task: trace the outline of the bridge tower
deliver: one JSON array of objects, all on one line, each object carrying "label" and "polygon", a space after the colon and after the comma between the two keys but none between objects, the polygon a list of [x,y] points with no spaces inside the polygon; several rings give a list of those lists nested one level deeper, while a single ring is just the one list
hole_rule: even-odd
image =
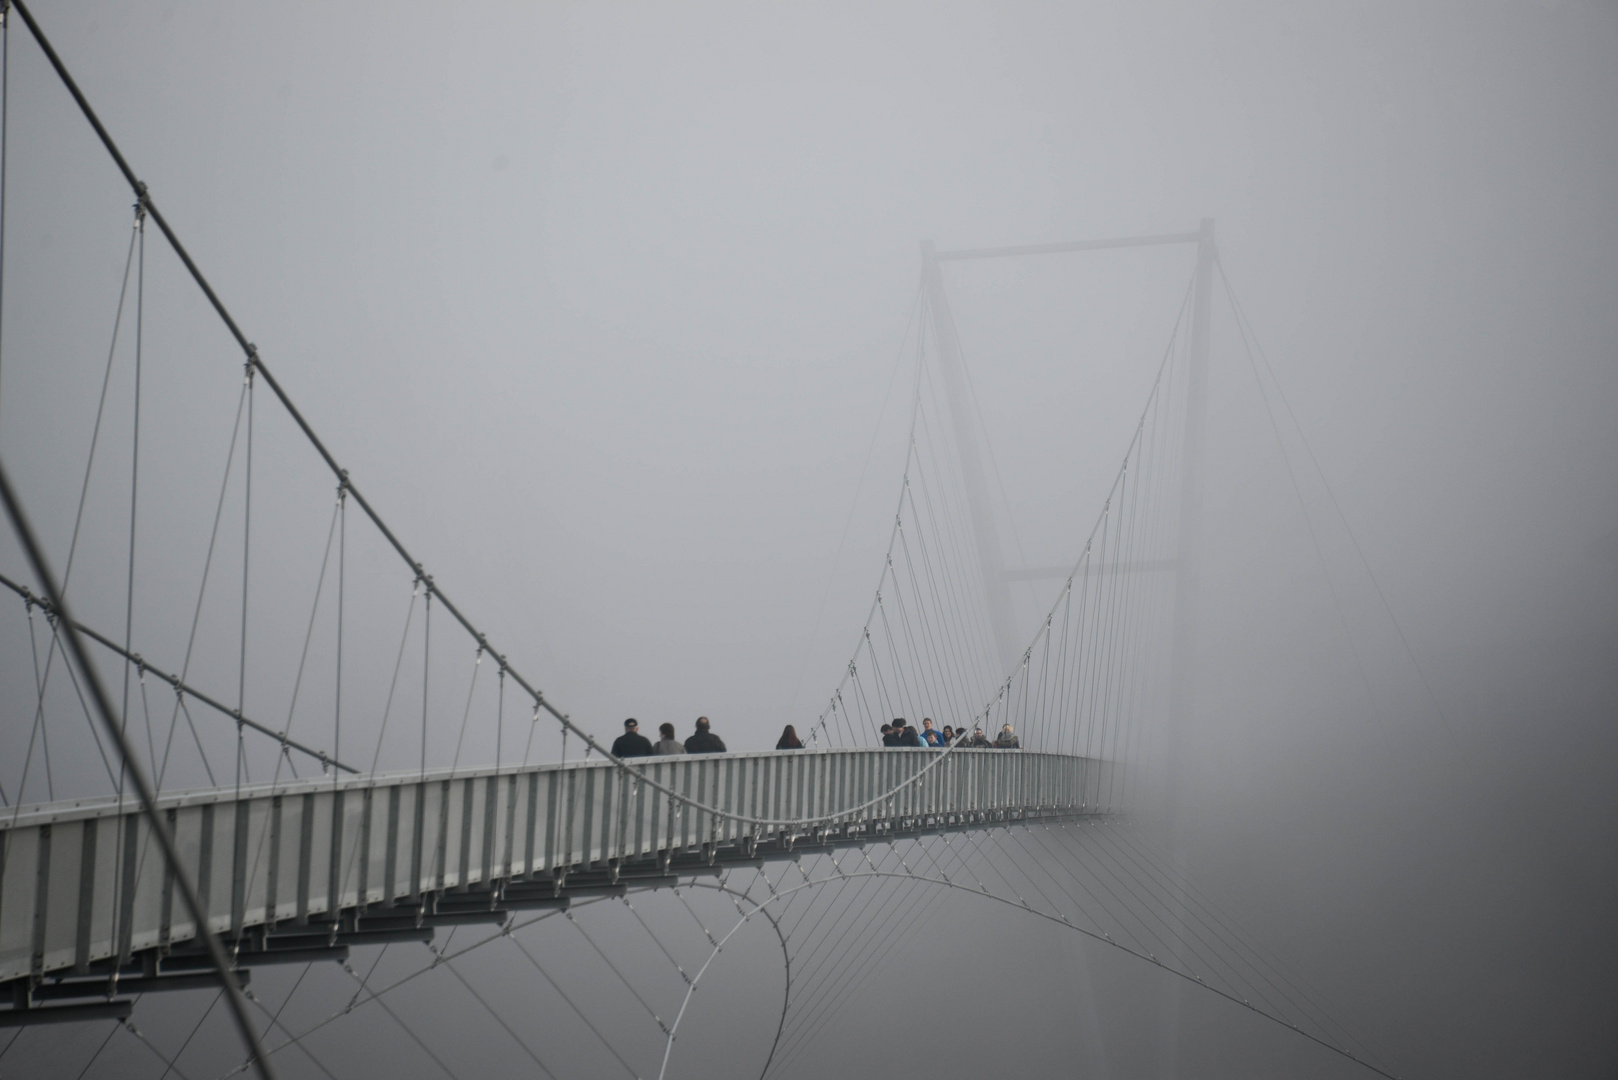
[{"label": "bridge tower", "polygon": [[1011,672],[1018,661],[1019,641],[1012,602],[991,501],[976,436],[972,427],[964,362],[957,333],[944,289],[939,257],[931,241],[922,242],[926,298],[951,415],[952,425],[967,495],[969,512],[987,604],[1003,673]]},{"label": "bridge tower", "polygon": [[[922,242],[923,281],[961,465],[987,603],[1003,667],[1008,674],[1018,662],[1020,645],[1009,588],[1009,581],[1064,577],[1068,567],[1006,569],[969,405],[964,360],[941,274],[942,262],[1196,243],[1198,251],[1194,282],[1176,555],[1175,621],[1172,647],[1169,772],[1178,771],[1176,745],[1194,707],[1200,575],[1198,549],[1200,544],[1211,293],[1217,252],[1213,218],[1204,218],[1198,231],[1100,240],[939,252],[931,241]],[[1170,569],[1166,566],[1116,566],[1109,572],[1136,572]]]},{"label": "bridge tower", "polygon": [[1201,220],[1192,305],[1192,318],[1187,377],[1187,394],[1176,549],[1176,594],[1171,676],[1172,680],[1167,769],[1171,812],[1178,810],[1174,794],[1181,788],[1177,781],[1182,762],[1179,749],[1194,712],[1199,618],[1201,521],[1203,501],[1203,459],[1205,442],[1210,310],[1214,266],[1217,255],[1213,218]]},{"label": "bridge tower", "polygon": [[[1176,556],[1175,618],[1171,658],[1171,693],[1164,766],[1165,800],[1171,858],[1178,860],[1185,846],[1180,828],[1186,761],[1184,742],[1192,727],[1196,705],[1197,650],[1200,621],[1201,530],[1211,292],[1216,253],[1213,218],[1201,220],[1192,303],[1192,320],[1187,377],[1187,395]],[[1167,1080],[1180,1074],[1178,1048],[1183,990],[1177,981],[1164,981],[1159,987],[1159,1075]],[[1186,919],[1185,896],[1178,882],[1167,894],[1173,918]]]}]

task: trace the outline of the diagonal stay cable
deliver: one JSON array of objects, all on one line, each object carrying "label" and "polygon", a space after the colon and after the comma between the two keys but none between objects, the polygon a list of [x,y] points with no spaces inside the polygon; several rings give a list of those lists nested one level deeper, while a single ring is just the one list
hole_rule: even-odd
[{"label": "diagonal stay cable", "polygon": [[[1188,918],[1202,927],[1233,956],[1223,961],[1234,968],[1243,963],[1277,995],[1306,1018],[1332,1032],[1335,1037],[1357,1042],[1351,1032],[1332,1021],[1329,1015],[1318,1009],[1306,1008],[1304,1003],[1270,978],[1259,966],[1261,958],[1255,949],[1246,948],[1252,957],[1244,956],[1244,947],[1217,926],[1204,919],[1197,903],[1183,901],[1182,919]],[[1130,864],[1140,871],[1148,887],[1155,885],[1167,893],[1175,892],[1175,884],[1148,864],[1144,864],[1126,851],[1111,846],[1108,830],[1101,829],[1094,832],[1093,847],[1110,851],[1114,858]],[[1255,987],[1255,991],[1268,1003],[1269,998]]]},{"label": "diagonal stay cable", "polygon": [[674,958],[658,935],[653,931],[630,901],[626,893],[623,899],[626,907],[637,921],[674,967],[684,981],[689,984],[690,980],[682,965]]},{"label": "diagonal stay cable", "polygon": [[[1154,850],[1144,839],[1124,827],[1109,831],[1104,830],[1100,835],[1114,837],[1122,844],[1137,852],[1145,862],[1163,880],[1165,888],[1180,890],[1189,902],[1189,907],[1203,912],[1235,940],[1238,946],[1246,951],[1281,981],[1276,990],[1286,997],[1288,988],[1330,1023],[1322,1026],[1334,1027],[1347,1038],[1369,1051],[1362,1040],[1353,1036],[1345,1024],[1335,1020],[1322,1002],[1316,1000],[1317,992],[1311,990],[1306,981],[1279,958],[1267,957],[1235,920],[1224,912],[1213,899],[1194,884],[1173,871],[1165,854]],[[1378,1056],[1387,1057],[1385,1049],[1377,1047]]]},{"label": "diagonal stay cable", "polygon": [[[928,894],[905,885],[911,874],[907,868],[903,874],[869,879],[876,887],[857,916],[847,921],[854,926],[822,949],[826,958],[811,970],[793,1003],[797,1008],[793,1032],[783,1041],[782,1058],[785,1062],[795,1055],[797,1045],[811,1036],[838,1007],[838,1002],[848,1000],[898,939],[906,938],[925,913],[915,910]],[[864,909],[881,897],[883,901],[871,919],[864,919]],[[850,899],[842,914],[852,905],[856,897]]]},{"label": "diagonal stay cable", "polygon": [[441,965],[451,974],[515,1042],[545,1075],[555,1080],[555,1075],[547,1065],[457,969],[450,962],[445,962]]},{"label": "diagonal stay cable", "polygon": [[[900,894],[907,885],[902,881],[893,882],[894,888],[871,937],[871,944],[852,951],[847,958],[853,965],[840,964],[841,972],[833,971],[834,979],[824,976],[816,987],[805,989],[793,1003],[798,1009],[799,1020],[791,1037],[783,1043],[781,1054],[783,1066],[800,1055],[804,1046],[813,1043],[819,1032],[853,1000],[870,976],[882,968],[882,961],[896,948],[909,941],[916,929],[927,925],[935,908],[948,891],[913,889],[907,894]],[[889,927],[897,922],[897,932],[891,932]]]},{"label": "diagonal stay cable", "polygon": [[167,1067],[167,1071],[179,1076],[181,1080],[192,1080],[187,1074],[179,1068],[175,1061],[158,1049],[154,1043],[133,1024],[132,1020],[125,1018],[120,1025],[131,1034]]},{"label": "diagonal stay cable", "polygon": [[[1327,1050],[1389,1080],[1400,1080],[1393,1073],[1359,1057],[1330,1041],[1247,1002],[1220,988],[1197,980],[1192,976],[1168,966],[1122,943],[1033,908],[1024,907],[1020,902],[991,894],[987,895],[961,885],[929,877],[888,872],[879,876],[926,882],[950,888],[960,889],[974,895],[1027,912],[1030,916],[1050,922],[1152,964],[1169,975],[1187,982],[1285,1028]],[[780,894],[766,898],[754,905],[755,910],[779,901],[782,897],[803,889],[818,887],[838,878],[830,876],[825,878],[784,889]],[[722,944],[740,928],[739,924],[720,939]],[[710,887],[696,881],[696,887]],[[864,876],[870,872],[860,871],[857,875]]]},{"label": "diagonal stay cable", "polygon": [[[130,275],[136,247],[136,230],[132,228],[115,314],[113,329],[87,455],[84,476],[81,484],[61,587],[64,595],[71,580],[102,425]],[[48,648],[42,676],[38,680],[40,684],[39,703],[35,719],[36,732],[43,717],[44,690],[49,684],[59,642],[53,638]],[[22,804],[33,753],[34,739],[31,735],[24,759],[21,779],[18,788],[18,808]]]},{"label": "diagonal stay cable", "polygon": [[[272,1057],[291,1045],[302,1041],[353,1012],[358,1007],[374,1002],[432,971],[442,960],[435,959],[377,990],[367,990],[361,986],[363,997],[352,1000],[342,1008],[319,1021],[270,1050]],[[498,940],[507,934],[508,928],[502,928],[461,949],[451,953],[447,949],[436,955],[445,959],[455,959]],[[510,923],[509,931],[514,933],[559,913],[552,909],[520,923]],[[604,898],[593,898],[576,905],[581,908],[601,902]],[[359,983],[359,977],[351,969],[347,973]]]},{"label": "diagonal stay cable", "polygon": [[[266,1035],[271,1028],[276,1029],[289,1036],[290,1031],[280,1019],[280,1014],[291,997],[290,993],[280,1008],[274,1014],[270,1013],[266,1005],[249,989],[243,992],[248,1000],[270,1019],[265,1029]],[[325,1065],[307,1046],[300,1044],[297,1049],[329,1080],[338,1080]],[[250,1062],[243,1062],[225,1076],[229,1077],[245,1071],[250,1067]]]},{"label": "diagonal stay cable", "polygon": [[[219,1003],[223,996],[223,990],[216,993],[191,1029],[189,1033],[174,1056],[176,1062],[181,1058],[214,1009]],[[111,1031],[107,1039],[103,1042],[101,1048],[80,1074],[80,1080],[84,1076],[110,1040]],[[175,1067],[171,1064],[157,1080],[165,1080]]]},{"label": "diagonal stay cable", "polygon": [[1221,260],[1216,255],[1215,262],[1243,337],[1244,348],[1250,338],[1252,347],[1268,372],[1277,394],[1293,424],[1328,497],[1400,640],[1459,757],[1466,764],[1464,750],[1405,633],[1351,526],[1345,513],[1306,434],[1284,391],[1269,359],[1258,339],[1244,308],[1236,297]]},{"label": "diagonal stay cable", "polygon": [[[64,665],[68,673],[71,684],[89,728],[110,783],[116,787],[116,777],[95,722],[91,707],[85,697],[84,690],[72,665]],[[57,621],[51,621],[54,644],[60,645],[61,630]]]},{"label": "diagonal stay cable", "polygon": [[[186,649],[179,676],[182,681],[188,676],[191,659],[193,655],[208,583],[210,576],[238,441],[247,399],[247,386],[244,379],[239,395],[230,441],[228,446],[207,549],[203,564],[197,599],[193,609]],[[167,768],[176,724],[180,711],[184,709],[183,700],[177,690],[176,697],[176,708],[171,716],[163,763],[158,772],[157,785],[161,789]],[[211,766],[192,723],[192,735],[212,785],[214,782]],[[191,721],[187,710],[187,721]]]},{"label": "diagonal stay cable", "polygon": [[[25,599],[32,657],[33,672],[37,698],[37,704],[28,744],[24,757],[25,764],[18,791],[17,806],[21,806],[24,801],[28,767],[27,763],[31,760],[34,742],[43,730],[44,711],[44,694],[41,680],[33,613],[33,604]],[[46,761],[47,797],[54,802],[54,784],[47,753]],[[0,786],[0,798],[8,807],[11,801],[5,794],[3,786]]]},{"label": "diagonal stay cable", "polygon": [[[34,604],[25,601],[29,634],[32,666],[37,698],[39,728],[47,782],[47,794],[51,800],[55,801],[53,772],[49,748],[48,727],[44,722],[44,690],[38,653],[36,629],[34,619]],[[19,790],[19,801],[22,794]],[[0,792],[1,799],[4,792]]]},{"label": "diagonal stay cable", "polygon": [[601,949],[578,921],[574,919],[571,911],[565,910],[562,913],[568,922],[576,928],[590,946],[637,1001],[647,1012],[664,1032],[668,1032],[668,1027],[655,1011],[617,966]]},{"label": "diagonal stay cable", "polygon": [[[110,1027],[105,1037],[95,1053],[77,1075],[76,1080],[83,1080],[110,1042],[112,1037],[122,1027],[121,1023],[114,1023]],[[167,1070],[163,1076],[158,1079],[163,1080],[167,1075]]]},{"label": "diagonal stay cable", "polygon": [[[434,1063],[443,1072],[453,1080],[461,1080],[458,1076],[416,1033],[387,1003],[378,996],[373,995],[369,1000],[374,1001],[395,1023]],[[436,958],[434,963],[428,966],[425,970],[431,970],[439,964]],[[301,1049],[302,1036],[298,1041]]]},{"label": "diagonal stay cable", "polygon": [[582,1010],[556,981],[552,978],[526,946],[514,935],[510,935],[510,939],[539,975],[549,984],[610,1053],[630,1074],[639,1080],[639,1075],[618,1052]]}]

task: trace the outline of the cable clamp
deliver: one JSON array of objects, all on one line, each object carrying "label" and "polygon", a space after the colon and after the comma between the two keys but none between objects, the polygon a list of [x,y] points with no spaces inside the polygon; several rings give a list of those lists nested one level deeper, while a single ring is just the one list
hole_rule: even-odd
[{"label": "cable clamp", "polygon": [[339,476],[339,481],[337,489],[337,497],[340,502],[346,499],[347,494],[351,487],[348,470],[344,469],[340,469],[338,474]]},{"label": "cable clamp", "polygon": [[258,352],[256,344],[250,343],[246,346],[247,359],[244,366],[246,381],[251,384],[260,363]]},{"label": "cable clamp", "polygon": [[147,186],[143,181],[136,181],[134,186],[136,197],[134,207],[137,224],[143,225],[147,215],[150,204],[150,198]]}]

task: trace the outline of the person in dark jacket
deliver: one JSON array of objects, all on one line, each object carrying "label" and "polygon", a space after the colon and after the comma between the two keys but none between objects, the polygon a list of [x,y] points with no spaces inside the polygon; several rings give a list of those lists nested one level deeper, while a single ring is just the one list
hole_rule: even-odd
[{"label": "person in dark jacket", "polygon": [[962,745],[973,748],[991,748],[991,744],[982,731],[981,727],[976,727],[973,731],[971,738],[965,741]]},{"label": "person in dark jacket", "polygon": [[926,745],[922,740],[913,725],[906,725],[903,729],[899,745],[903,747],[915,747],[919,748]]},{"label": "person in dark jacket", "polygon": [[615,740],[611,749],[613,755],[620,758],[626,758],[653,755],[653,747],[649,740],[638,733],[638,723],[634,718],[624,720],[624,733]]},{"label": "person in dark jacket", "polygon": [[694,734],[685,740],[685,748],[688,754],[726,752],[726,747],[723,741],[711,732],[709,718],[704,716],[697,719]]},{"label": "person in dark jacket", "polygon": [[883,725],[882,746],[887,747],[896,747],[904,745],[902,741],[904,730],[903,718],[899,718],[891,725]]},{"label": "person in dark jacket", "polygon": [[999,749],[1020,749],[1020,740],[1014,733],[1012,725],[1008,723],[1004,725],[1002,730],[994,742],[994,748]]},{"label": "person in dark jacket", "polygon": [[786,725],[781,736],[776,745],[775,750],[803,749],[803,744],[796,734],[794,725]]}]

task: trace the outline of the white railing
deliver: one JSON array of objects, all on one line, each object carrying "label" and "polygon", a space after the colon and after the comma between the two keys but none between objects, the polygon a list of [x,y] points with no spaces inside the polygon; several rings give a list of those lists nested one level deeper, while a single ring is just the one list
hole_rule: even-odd
[{"label": "white railing", "polygon": [[[961,827],[1009,818],[1105,812],[1115,800],[1113,767],[1095,759],[1031,752],[836,749],[631,759],[632,772],[602,760],[541,766],[309,780],[164,795],[159,801],[215,932],[232,937],[254,928],[433,898],[521,879],[561,882],[569,875],[690,852],[739,848],[747,854],[801,840],[834,842],[882,833],[896,822]],[[73,969],[192,939],[197,935],[135,799],[102,798],[28,806],[0,821],[0,981]],[[681,794],[672,799],[641,777]]]}]

